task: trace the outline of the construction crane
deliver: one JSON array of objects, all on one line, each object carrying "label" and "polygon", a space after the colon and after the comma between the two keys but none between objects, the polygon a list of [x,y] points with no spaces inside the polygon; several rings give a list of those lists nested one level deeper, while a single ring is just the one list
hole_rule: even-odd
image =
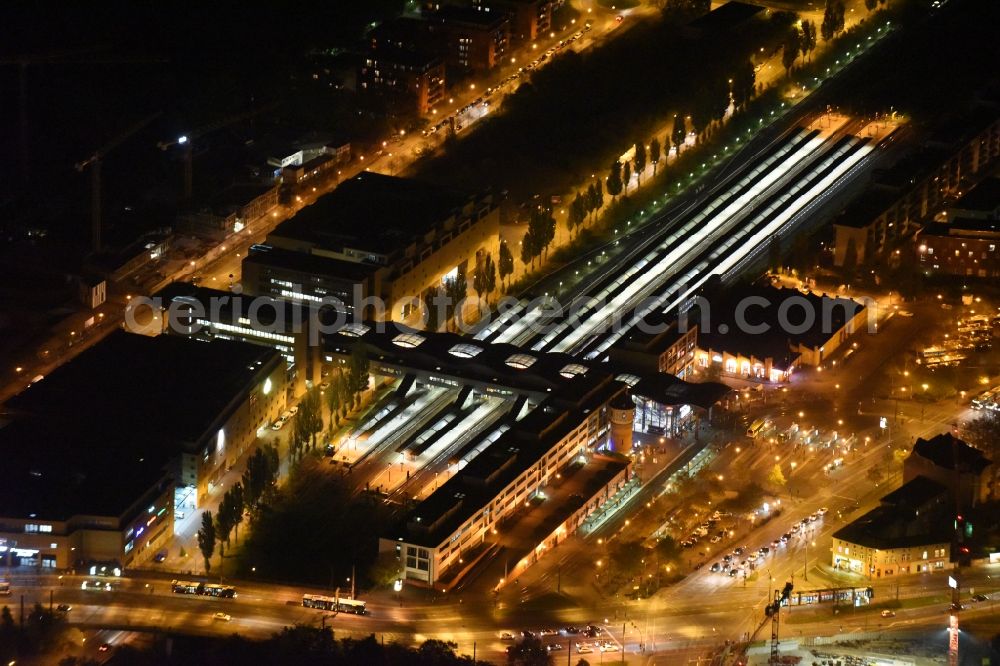
[{"label": "construction crane", "polygon": [[770,653],[769,664],[773,666],[780,664],[779,641],[779,625],[780,609],[788,600],[793,589],[793,584],[790,582],[786,582],[782,590],[774,590],[774,594],[773,601],[765,607],[765,616],[770,617],[772,630],[771,634]]},{"label": "construction crane", "polygon": [[22,178],[27,181],[29,173],[28,68],[33,65],[106,65],[159,63],[167,62],[167,59],[145,56],[113,55],[100,55],[98,48],[92,48],[54,51],[0,57],[0,65],[13,65],[18,67],[19,148]]},{"label": "construction crane", "polygon": [[742,648],[735,656],[734,663],[738,666],[743,666],[747,664],[746,655],[749,647],[767,624],[771,624],[771,635],[769,665],[780,664],[779,641],[779,622],[780,608],[787,603],[793,589],[793,584],[787,581],[781,590],[774,590],[772,601],[764,607],[765,615],[763,620],[743,644]]},{"label": "construction crane", "polygon": [[189,200],[193,193],[193,145],[196,140],[210,133],[239,122],[247,120],[272,109],[278,104],[275,102],[256,109],[225,117],[201,127],[190,133],[179,135],[176,139],[157,142],[157,147],[164,151],[174,146],[180,146],[183,151],[184,175],[183,184],[183,195],[185,200]]},{"label": "construction crane", "polygon": [[163,114],[159,111],[144,118],[119,134],[88,157],[75,165],[76,171],[83,172],[85,168],[90,168],[92,193],[91,207],[92,237],[92,252],[99,252],[101,247],[102,210],[101,195],[101,163],[106,156],[129,138]]}]

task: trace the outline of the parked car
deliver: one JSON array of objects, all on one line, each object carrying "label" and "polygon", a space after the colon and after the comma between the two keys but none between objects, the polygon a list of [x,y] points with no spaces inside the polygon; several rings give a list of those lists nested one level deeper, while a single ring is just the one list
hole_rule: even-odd
[{"label": "parked car", "polygon": [[881,617],[886,618],[890,618],[895,617],[895,612],[891,610],[886,609],[881,611]]}]

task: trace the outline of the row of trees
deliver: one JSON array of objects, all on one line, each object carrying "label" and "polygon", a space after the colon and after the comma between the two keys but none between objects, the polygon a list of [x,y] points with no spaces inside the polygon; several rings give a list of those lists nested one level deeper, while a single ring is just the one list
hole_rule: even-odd
[{"label": "row of trees", "polygon": [[789,31],[783,45],[782,62],[787,74],[790,74],[792,69],[800,54],[804,57],[808,57],[817,45],[816,25],[811,20],[803,20],[800,27],[793,26]]},{"label": "row of trees", "polygon": [[487,253],[482,261],[478,262],[473,275],[473,287],[481,304],[484,293],[489,301],[489,296],[497,289],[497,274],[496,265],[492,258],[491,254]]},{"label": "row of trees", "polygon": [[585,190],[578,192],[570,205],[568,213],[567,225],[571,233],[584,224],[589,216],[593,219],[595,213],[604,205],[604,194],[602,185],[600,181],[594,181]]},{"label": "row of trees", "polygon": [[9,607],[4,605],[0,612],[0,655],[5,663],[15,664],[14,658],[19,656],[23,657],[29,654],[47,651],[60,644],[59,635],[65,628],[64,616],[43,606],[36,602],[32,608],[21,609],[23,622],[19,628]]},{"label": "row of trees", "polygon": [[[233,664],[253,664],[257,666],[302,666],[308,664],[323,664],[327,666],[355,666],[359,664],[377,664],[381,666],[490,666],[490,662],[475,660],[467,654],[458,654],[458,644],[434,639],[412,646],[398,643],[383,635],[381,639],[373,634],[362,638],[337,638],[341,634],[328,627],[296,625],[287,627],[263,640],[250,639],[238,634],[215,638],[176,634],[168,636],[155,635],[140,648],[129,644],[116,646],[111,661],[132,666],[165,666],[179,664],[199,664],[203,666],[229,666]],[[99,663],[88,658],[66,657],[59,666],[82,666]],[[541,646],[546,660],[532,663],[549,664],[548,653]]]},{"label": "row of trees", "polygon": [[[355,345],[350,356],[346,369],[335,374],[332,378],[329,386],[324,392],[327,408],[329,412],[331,429],[339,426],[339,422],[351,411],[357,408],[360,403],[362,393],[368,387],[370,380],[370,364],[365,348],[361,345]],[[322,428],[321,418],[318,424],[314,423],[318,429]]]},{"label": "row of trees", "polygon": [[220,545],[220,556],[224,557],[224,547],[229,545],[231,535],[235,529],[238,540],[238,527],[243,521],[245,512],[249,512],[252,517],[257,515],[262,504],[267,501],[274,489],[277,480],[279,468],[279,458],[277,448],[268,445],[256,450],[249,460],[241,481],[233,485],[224,495],[214,518],[211,510],[202,513],[202,524],[197,534],[197,540],[200,551],[204,559],[206,573],[210,572],[211,560],[215,552],[216,544]]},{"label": "row of trees", "polygon": [[551,206],[544,204],[536,204],[531,207],[529,215],[528,228],[522,240],[520,254],[521,262],[534,268],[534,263],[536,259],[547,253],[548,249],[555,237],[556,223]]},{"label": "row of trees", "polygon": [[423,303],[426,316],[425,325],[427,330],[436,331],[444,324],[450,324],[456,317],[461,315],[457,308],[467,296],[468,284],[466,276],[460,272],[453,278],[444,279],[443,283],[423,294]]},{"label": "row of trees", "polygon": [[[697,96],[690,116],[675,115],[672,128],[663,138],[662,142],[655,136],[647,143],[636,140],[633,150],[634,154],[632,162],[616,160],[612,165],[606,181],[607,191],[613,198],[627,191],[633,172],[636,176],[637,185],[641,185],[641,176],[648,164],[652,164],[654,177],[660,161],[676,146],[676,154],[680,156],[688,134],[687,121],[691,122],[692,130],[700,141],[713,122],[721,122],[730,106],[740,110],[752,99],[756,88],[756,71],[752,62],[747,60],[737,67],[733,77],[725,80],[715,79],[701,95]],[[570,210],[570,228],[575,227],[574,222],[580,223],[584,216],[582,204],[578,211]],[[581,203],[586,206],[587,198]]]},{"label": "row of trees", "polygon": [[[826,4],[824,10],[824,16],[820,28],[820,33],[825,41],[830,41],[839,33],[844,30],[845,24],[845,6],[842,0],[826,0]],[[866,0],[867,7],[870,0]],[[874,7],[869,7],[870,11]]]}]

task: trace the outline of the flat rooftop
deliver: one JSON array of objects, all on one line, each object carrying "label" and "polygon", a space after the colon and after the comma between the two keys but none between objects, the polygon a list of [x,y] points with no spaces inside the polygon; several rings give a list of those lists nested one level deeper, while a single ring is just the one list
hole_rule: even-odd
[{"label": "flat rooftop", "polygon": [[445,5],[438,10],[428,15],[428,20],[432,21],[436,20],[447,23],[453,23],[474,26],[481,29],[487,29],[498,27],[508,20],[506,14],[500,11],[483,11],[470,7],[464,7],[452,5]]},{"label": "flat rooftop", "polygon": [[733,0],[724,4],[691,22],[691,26],[707,30],[722,30],[731,29],[740,25],[767,9],[762,6],[741,2]]},{"label": "flat rooftop", "polygon": [[241,398],[258,373],[281,359],[274,349],[226,340],[203,342],[184,337],[163,335],[154,338],[118,331],[5,403],[11,422],[0,430],[0,457],[4,462],[4,483],[0,485],[0,516],[62,520],[77,514],[119,516],[165,474],[165,466],[184,450],[193,450],[216,425],[219,417]]},{"label": "flat rooftop", "polygon": [[243,261],[243,265],[262,265],[311,274],[336,277],[352,281],[362,281],[368,278],[378,269],[378,265],[343,260],[302,252],[297,252],[264,244],[252,245]]},{"label": "flat rooftop", "polygon": [[870,186],[850,202],[847,206],[836,218],[834,223],[840,226],[854,228],[864,228],[869,226],[876,218],[887,210],[898,201],[899,197],[897,192],[875,186]]},{"label": "flat rooftop", "polygon": [[[791,363],[797,354],[790,347],[802,345],[814,349],[823,345],[853,317],[865,310],[865,306],[852,300],[801,292],[795,289],[751,285],[727,289],[706,296],[708,303],[707,314],[688,313],[690,322],[699,322],[698,343],[700,348],[752,356],[761,359],[771,358],[779,368],[782,363]],[[766,332],[756,333],[742,331],[735,315],[742,304],[749,304],[742,313],[747,323],[756,327],[767,326]],[[802,303],[788,309],[787,318],[795,330],[785,330],[779,315],[783,303],[793,298]],[[807,330],[796,330],[807,320],[803,308],[807,304],[814,317]],[[768,305],[760,305],[748,299],[763,299]]]},{"label": "flat rooftop", "polygon": [[304,241],[335,251],[348,247],[385,255],[403,249],[460,211],[471,198],[466,194],[415,180],[364,172],[344,183],[276,228],[270,236]]},{"label": "flat rooftop", "polygon": [[1000,178],[992,177],[984,180],[962,196],[949,207],[954,210],[973,211],[988,213],[1000,208]]},{"label": "flat rooftop", "polygon": [[926,226],[920,236],[939,236],[977,239],[994,239],[1000,236],[1000,220],[994,220],[959,217],[955,217],[946,222],[935,222]]},{"label": "flat rooftop", "polygon": [[436,55],[419,50],[387,43],[369,51],[366,57],[376,62],[391,63],[415,69],[425,70],[437,65],[441,64],[441,59]]}]

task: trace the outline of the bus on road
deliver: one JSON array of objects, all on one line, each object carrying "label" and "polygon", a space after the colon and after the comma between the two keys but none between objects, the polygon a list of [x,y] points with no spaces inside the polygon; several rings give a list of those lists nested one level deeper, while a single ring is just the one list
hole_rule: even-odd
[{"label": "bus on road", "polygon": [[171,589],[173,593],[182,594],[186,594],[224,598],[234,598],[237,596],[235,587],[226,585],[212,584],[208,584],[201,582],[172,580],[171,585]]},{"label": "bus on road", "polygon": [[330,597],[319,595],[303,594],[302,604],[304,607],[313,608],[330,611],[342,612],[362,615],[366,614],[366,602],[361,600],[335,597]]}]

